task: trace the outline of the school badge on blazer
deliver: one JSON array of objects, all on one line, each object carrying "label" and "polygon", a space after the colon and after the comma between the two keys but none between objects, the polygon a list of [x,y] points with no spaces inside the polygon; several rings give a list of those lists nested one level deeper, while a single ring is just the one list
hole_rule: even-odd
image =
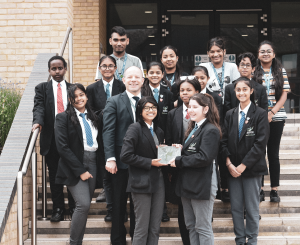
[{"label": "school badge on blazer", "polygon": [[198,143],[191,143],[188,148],[187,151],[192,152],[196,152],[196,144]]},{"label": "school badge on blazer", "polygon": [[254,127],[250,127],[248,128],[247,129],[246,136],[255,136],[254,129],[253,131]]},{"label": "school badge on blazer", "polygon": [[164,106],[163,109],[162,114],[168,114],[168,106]]}]

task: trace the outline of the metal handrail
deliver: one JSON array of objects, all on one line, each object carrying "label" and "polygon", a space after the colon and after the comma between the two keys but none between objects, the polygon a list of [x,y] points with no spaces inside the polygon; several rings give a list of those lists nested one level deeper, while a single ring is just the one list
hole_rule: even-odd
[{"label": "metal handrail", "polygon": [[[61,49],[59,53],[59,56],[63,56],[64,52],[64,51],[66,47],[67,41],[69,44],[68,63],[69,79],[70,81],[68,82],[73,83],[73,41],[72,28],[70,27],[68,27],[62,44]],[[69,39],[69,43],[68,41]]]},{"label": "metal handrail", "polygon": [[31,245],[37,245],[36,238],[36,203],[37,197],[36,199],[37,194],[36,190],[37,186],[36,187],[37,171],[37,161],[35,148],[35,144],[40,130],[38,128],[34,130],[30,139],[29,145],[27,149],[25,157],[21,171],[18,172],[17,179],[17,220],[18,236],[17,240],[18,245],[23,245],[23,178],[27,173],[28,168],[30,161],[32,166],[32,204],[31,211],[32,209],[31,218]]}]

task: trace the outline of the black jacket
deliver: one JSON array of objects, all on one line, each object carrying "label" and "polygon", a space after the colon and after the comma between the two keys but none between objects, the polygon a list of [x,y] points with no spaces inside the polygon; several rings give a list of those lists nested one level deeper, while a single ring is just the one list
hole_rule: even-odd
[{"label": "black jacket", "polygon": [[176,168],[179,168],[176,186],[176,194],[181,197],[200,200],[209,200],[211,193],[211,184],[213,168],[213,160],[217,158],[220,137],[220,133],[217,127],[210,123],[206,120],[188,141],[183,145],[182,156],[178,156],[175,160]]},{"label": "black jacket", "polygon": [[159,113],[160,119],[159,117],[159,122],[158,126],[165,132],[166,132],[166,128],[167,122],[168,112],[172,110],[174,108],[173,95],[166,87],[162,86],[160,86],[159,100],[158,101]]},{"label": "black jacket", "polygon": [[165,135],[165,144],[170,146],[171,145],[174,143],[175,144],[182,144],[184,136],[183,127],[183,106],[181,106],[176,108],[175,108],[168,113],[167,121],[167,125]]},{"label": "black jacket", "polygon": [[222,97],[216,92],[212,92],[207,89],[206,90],[207,94],[211,95],[213,97],[215,104],[217,107],[219,113],[220,121],[221,126],[223,123],[223,104]]},{"label": "black jacket", "polygon": [[[65,111],[64,113],[57,114],[55,124],[55,138],[58,152],[60,156],[56,178],[55,182],[58,184],[71,185],[76,185],[80,179],[80,175],[87,171],[84,166],[83,163],[84,148],[82,130],[79,122],[76,126],[72,123],[70,118]],[[101,152],[102,142],[101,131],[99,130],[101,126],[101,122],[99,122],[98,129],[98,135],[97,140],[98,144],[97,157],[97,182],[99,182],[98,179],[101,179],[101,175],[99,175],[99,162],[103,157],[100,152]]]},{"label": "black jacket", "polygon": [[[225,116],[227,111],[238,106],[239,104],[239,100],[237,99],[236,94],[234,90],[234,83],[227,85],[225,88],[224,109],[224,118]],[[254,83],[255,94],[255,98],[256,106],[258,106],[262,108],[267,111],[268,109],[268,99],[265,87],[262,85],[258,83],[253,80],[250,81],[253,83]]]},{"label": "black jacket", "polygon": [[[89,103],[94,111],[98,111],[103,110],[106,104],[107,97],[106,96],[105,90],[102,79],[101,80],[94,83],[88,86],[87,86],[86,90]],[[112,89],[112,96],[119,94],[124,92],[126,88],[123,82],[116,79],[114,79]]]},{"label": "black jacket", "polygon": [[[152,159],[157,159],[157,149],[152,135],[149,129],[146,124],[141,125],[139,122],[130,125],[126,133],[123,144],[121,154],[121,161],[124,163],[129,165],[129,176],[127,188],[127,192],[144,193],[155,193],[158,189],[159,178],[160,172],[159,168],[151,166]],[[163,131],[158,127],[155,132],[160,143],[162,143],[164,138]]]},{"label": "black jacket", "polygon": [[[269,136],[269,125],[267,111],[251,103],[251,105],[245,118],[249,118],[248,123],[245,122],[241,133],[241,137],[238,139],[239,115],[239,107],[229,110],[226,114],[224,122],[224,131],[220,146],[223,159],[223,165],[228,155],[232,163],[236,167],[242,163],[248,168],[241,174],[244,176],[250,176],[267,175],[268,171],[265,158],[266,148]],[[229,174],[227,167],[226,168]]]},{"label": "black jacket", "polygon": [[[42,127],[42,130],[40,136],[40,154],[44,156],[49,152],[50,147],[54,131],[55,115],[55,104],[53,91],[52,80],[48,81],[50,82],[45,82],[38,84],[35,88],[34,106],[33,111],[33,124],[39,123]],[[69,88],[70,84],[66,82],[67,89]]]}]

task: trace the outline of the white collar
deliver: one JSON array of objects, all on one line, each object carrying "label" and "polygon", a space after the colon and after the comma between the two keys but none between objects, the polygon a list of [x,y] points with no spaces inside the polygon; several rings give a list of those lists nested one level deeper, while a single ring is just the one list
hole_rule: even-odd
[{"label": "white collar", "polygon": [[[149,88],[150,86],[152,93],[155,88],[150,85],[150,84],[149,82]],[[158,89],[158,92],[160,92],[160,85],[155,89]]]},{"label": "white collar", "polygon": [[145,122],[145,123],[150,130],[150,128],[151,126],[154,131],[154,126],[153,121],[151,125],[150,125]]},{"label": "white collar", "polygon": [[183,103],[183,110],[185,113],[187,109],[188,109],[186,105]]},{"label": "white collar", "polygon": [[105,86],[109,83],[111,86],[114,80],[114,76],[109,82],[105,81],[102,77],[102,80]]},{"label": "white collar", "polygon": [[240,104],[239,105],[239,116],[241,111],[242,111],[245,113],[245,117],[246,116],[251,105],[251,100],[250,103],[242,110]]},{"label": "white collar", "polygon": [[131,98],[132,100],[132,97],[136,96],[140,98],[141,100],[141,92],[137,95],[133,95],[133,94],[126,90],[125,90],[130,100]]},{"label": "white collar", "polygon": [[[63,86],[65,85],[65,80],[62,80],[60,83],[62,87]],[[52,81],[58,84],[59,82],[58,82],[52,78]],[[57,85],[56,84],[56,86],[57,86]]]},{"label": "white collar", "polygon": [[204,94],[207,93],[206,86],[200,93]]},{"label": "white collar", "polygon": [[[74,108],[76,113],[78,117],[80,116],[81,112],[80,112],[74,107],[72,108]],[[87,111],[86,108],[84,113],[87,114]]]},{"label": "white collar", "polygon": [[205,118],[200,121],[196,123],[198,127],[198,129],[199,129],[201,125],[205,122],[206,118]]}]

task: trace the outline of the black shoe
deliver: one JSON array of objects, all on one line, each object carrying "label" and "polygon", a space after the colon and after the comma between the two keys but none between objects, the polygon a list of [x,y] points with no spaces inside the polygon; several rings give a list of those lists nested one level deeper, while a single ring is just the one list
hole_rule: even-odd
[{"label": "black shoe", "polygon": [[213,218],[212,216],[212,221],[210,222],[213,222]]},{"label": "black shoe", "polygon": [[260,202],[265,201],[265,193],[263,189],[261,189],[260,194]]},{"label": "black shoe", "polygon": [[72,217],[75,211],[75,208],[69,208],[69,211],[70,219],[72,219]]},{"label": "black shoe", "polygon": [[222,202],[227,202],[225,203],[230,202],[230,199],[229,192],[224,190],[221,192],[221,198]]},{"label": "black shoe", "polygon": [[275,190],[271,190],[270,195],[270,202],[280,202],[280,198],[277,191]]},{"label": "black shoe", "polygon": [[110,211],[108,211],[107,214],[104,219],[105,222],[111,222],[112,220],[112,212]]},{"label": "black shoe", "polygon": [[259,215],[259,220],[261,220],[261,215]]},{"label": "black shoe", "polygon": [[64,209],[56,208],[58,209],[56,209],[52,211],[52,215],[50,221],[52,222],[56,222],[63,221],[64,219]]},{"label": "black shoe", "polygon": [[124,218],[124,223],[127,222],[128,222],[128,213],[126,211]]},{"label": "black shoe", "polygon": [[105,192],[103,188],[103,191],[99,193],[98,197],[96,198],[96,202],[105,202],[106,200]]},{"label": "black shoe", "polygon": [[165,213],[163,213],[162,218],[163,219],[160,221],[165,222],[171,221],[170,220],[169,216]]}]

